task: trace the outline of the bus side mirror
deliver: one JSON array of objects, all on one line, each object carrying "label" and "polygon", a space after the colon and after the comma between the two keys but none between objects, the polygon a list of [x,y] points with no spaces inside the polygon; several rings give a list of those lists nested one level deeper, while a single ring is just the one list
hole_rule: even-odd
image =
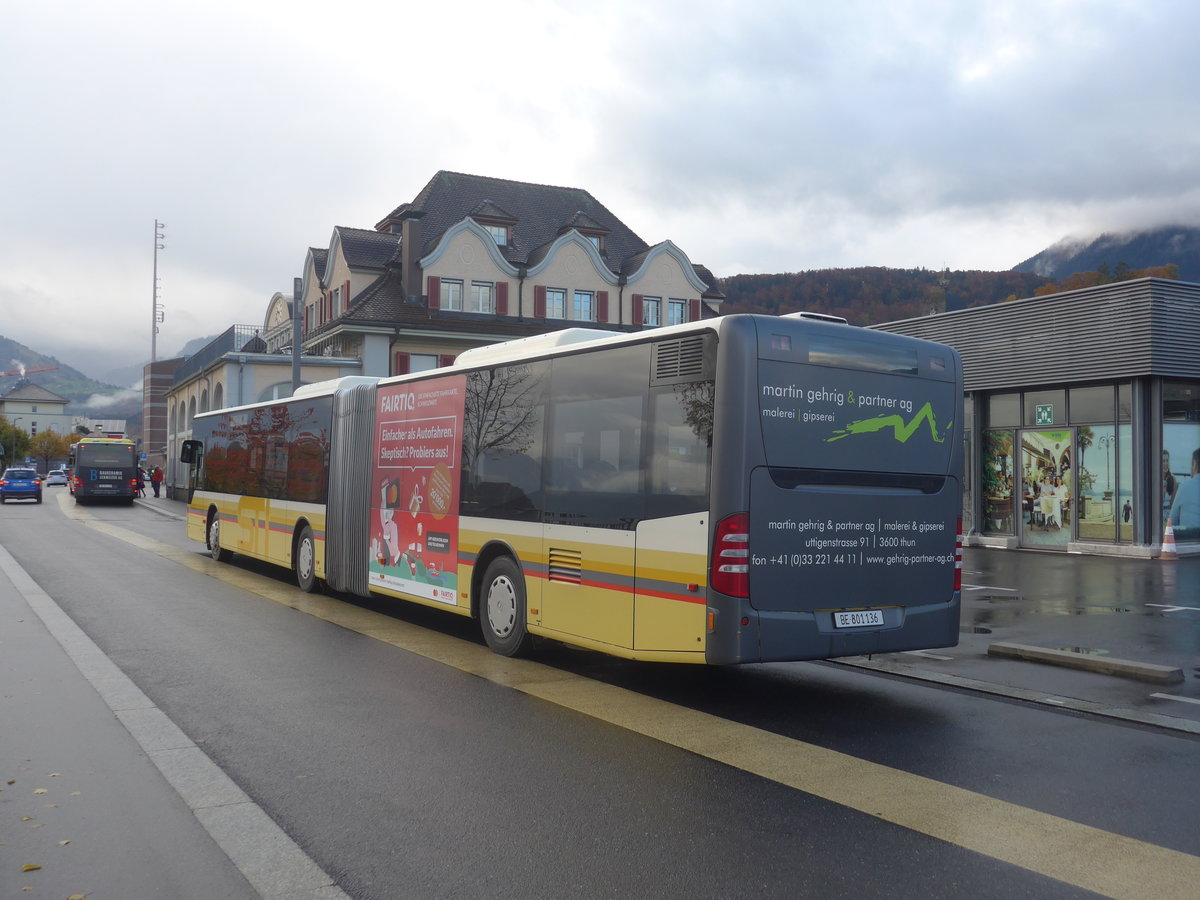
[{"label": "bus side mirror", "polygon": [[190,464],[198,462],[202,449],[202,442],[194,440],[185,440],[182,444],[180,454],[180,461],[184,463]]}]

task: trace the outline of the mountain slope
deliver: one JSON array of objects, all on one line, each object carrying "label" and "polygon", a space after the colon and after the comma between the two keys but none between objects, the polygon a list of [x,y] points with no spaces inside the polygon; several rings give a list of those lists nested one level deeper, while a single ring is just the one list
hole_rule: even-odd
[{"label": "mountain slope", "polygon": [[1164,226],[1147,230],[1122,233],[1106,233],[1090,240],[1064,239],[1014,267],[1013,272],[1035,273],[1050,278],[1060,279],[1075,273],[1105,269],[1114,273],[1121,266],[1138,269],[1175,264],[1181,281],[1200,282],[1200,228],[1188,226]]},{"label": "mountain slope", "polygon": [[[71,401],[73,407],[81,409],[86,402],[95,395],[117,395],[122,389],[114,385],[96,381],[53,357],[40,354],[25,345],[0,335],[0,371],[17,371],[42,367],[56,367],[49,371],[32,372],[26,376],[31,381]],[[0,377],[0,395],[14,388],[19,379],[19,375]],[[140,410],[140,398],[138,404]]]},{"label": "mountain slope", "polygon": [[1033,273],[972,271],[937,271],[925,269],[898,269],[882,267],[860,267],[765,275],[738,275],[719,280],[727,299],[722,311],[728,314],[746,312],[783,314],[800,311],[813,311],[842,316],[852,324],[868,325],[1031,296],[1049,280]]}]

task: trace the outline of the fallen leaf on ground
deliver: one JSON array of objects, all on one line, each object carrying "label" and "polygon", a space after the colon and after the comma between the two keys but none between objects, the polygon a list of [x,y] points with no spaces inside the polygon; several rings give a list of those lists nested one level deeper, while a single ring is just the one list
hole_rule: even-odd
[{"label": "fallen leaf on ground", "polygon": [[39,870],[42,868],[40,865],[27,863],[23,865],[22,872],[29,872]]}]

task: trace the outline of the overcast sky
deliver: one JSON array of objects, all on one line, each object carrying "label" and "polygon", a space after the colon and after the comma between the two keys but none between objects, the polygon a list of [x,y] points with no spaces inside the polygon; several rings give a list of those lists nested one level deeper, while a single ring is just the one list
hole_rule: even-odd
[{"label": "overcast sky", "polygon": [[327,246],[334,225],[368,227],[417,193],[438,169],[585,188],[651,244],[668,238],[719,276],[865,265],[1006,270],[1061,238],[1166,223],[1200,224],[1200,5],[1191,0],[945,0],[820,0],[642,0],[401,3],[214,0],[201,4],[123,0],[2,0],[0,108],[6,134],[0,150],[0,333],[93,374],[149,359],[154,221],[168,223],[158,270],[166,318],[158,338],[159,358],[236,323],[258,324],[274,291],[289,291],[310,246]]}]

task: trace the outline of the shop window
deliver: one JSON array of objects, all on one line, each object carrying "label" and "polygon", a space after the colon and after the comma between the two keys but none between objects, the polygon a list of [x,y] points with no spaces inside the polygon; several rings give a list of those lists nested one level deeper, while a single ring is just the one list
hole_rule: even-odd
[{"label": "shop window", "polygon": [[1016,393],[1008,394],[992,394],[987,399],[987,425],[991,427],[1012,427],[1020,424],[1020,395]]},{"label": "shop window", "polygon": [[1132,421],[1132,386],[1128,383],[1122,383],[1117,386],[1118,395],[1117,400],[1117,422],[1127,423]]},{"label": "shop window", "polygon": [[1114,421],[1114,388],[1110,385],[1094,387],[1074,388],[1069,390],[1070,414],[1070,422],[1073,424],[1091,422],[1108,423]]},{"label": "shop window", "polygon": [[1078,461],[1074,479],[1074,496],[1077,501],[1076,511],[1078,535],[1081,540],[1114,541],[1117,535],[1117,523],[1122,517],[1122,503],[1117,490],[1120,467],[1120,460],[1116,431],[1112,424],[1100,425],[1080,425],[1076,431],[1076,457]]},{"label": "shop window", "polygon": [[1012,534],[1014,526],[1014,481],[1015,473],[1013,456],[1014,446],[1014,432],[1010,430],[992,430],[984,433],[984,447],[981,476],[981,487],[983,498],[983,531]]},{"label": "shop window", "polygon": [[1061,390],[1026,392],[1024,395],[1022,423],[1028,427],[1033,427],[1065,424],[1067,419],[1066,392]]}]

